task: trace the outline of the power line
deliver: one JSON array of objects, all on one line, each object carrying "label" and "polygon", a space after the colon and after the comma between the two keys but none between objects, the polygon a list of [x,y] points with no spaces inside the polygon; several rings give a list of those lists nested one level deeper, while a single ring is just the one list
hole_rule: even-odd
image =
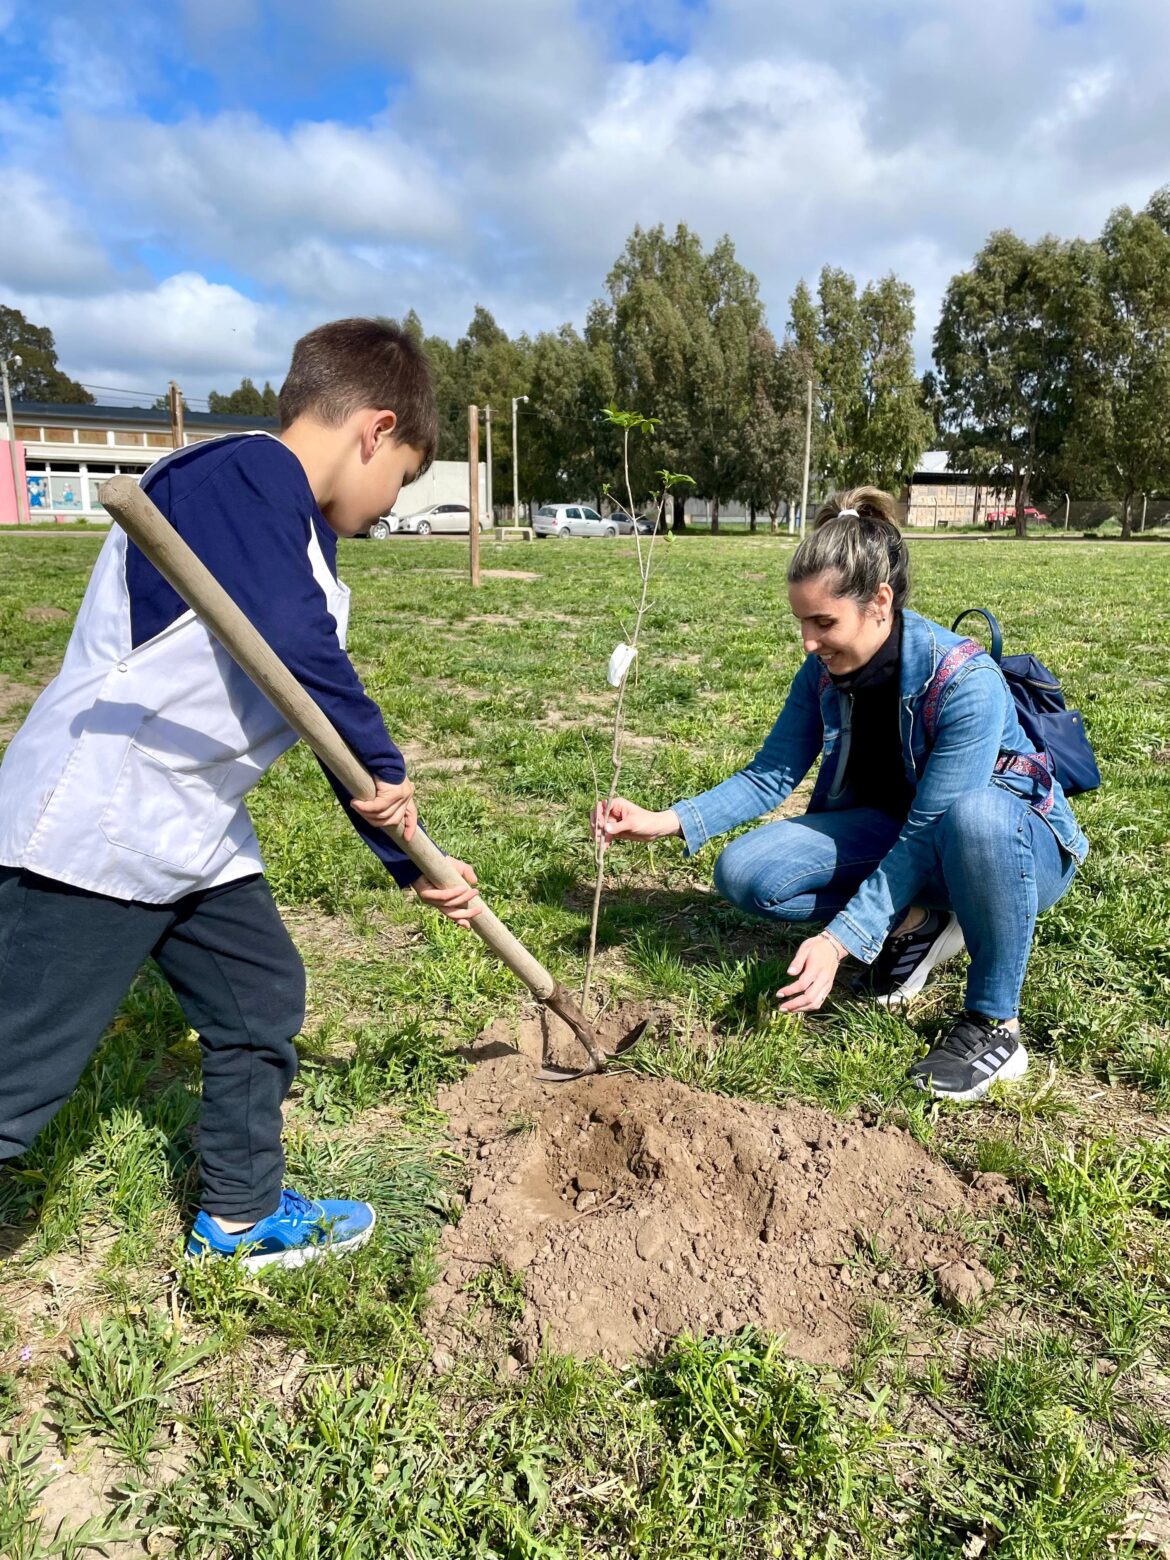
[{"label": "power line", "polygon": [[139,390],[99,385],[79,381],[84,389],[103,391],[101,392],[129,396],[145,396],[156,400],[160,394],[165,395],[165,391],[161,392],[145,390]]}]

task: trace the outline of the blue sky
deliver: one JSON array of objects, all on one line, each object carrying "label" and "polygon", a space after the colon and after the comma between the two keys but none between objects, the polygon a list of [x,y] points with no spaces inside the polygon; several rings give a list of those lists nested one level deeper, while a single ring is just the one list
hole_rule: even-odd
[{"label": "blue sky", "polygon": [[893,270],[916,286],[923,361],[942,288],[993,228],[1094,234],[1113,205],[1140,204],[1170,176],[1170,104],[1160,79],[1170,48],[1170,7],[1162,0],[653,0],[477,0],[171,0],[0,0],[0,298],[55,330],[63,366],[87,383],[157,391],[174,375],[194,397],[248,375],[278,380],[298,333],[340,313],[418,311],[428,329],[456,337],[481,302],[512,332],[580,322],[633,224],[688,222],[710,243],[726,230],[757,275],[774,330],[782,331],[793,285],[829,262],[866,279]]}]

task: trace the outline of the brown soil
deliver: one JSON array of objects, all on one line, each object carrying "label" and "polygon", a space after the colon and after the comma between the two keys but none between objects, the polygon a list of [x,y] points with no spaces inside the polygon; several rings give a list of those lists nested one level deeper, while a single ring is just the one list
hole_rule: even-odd
[{"label": "brown soil", "polygon": [[0,741],[11,739],[24,717],[16,712],[26,710],[39,696],[41,688],[10,679],[0,674]]},{"label": "brown soil", "polygon": [[72,617],[70,613],[62,609],[51,606],[32,606],[25,609],[23,615],[26,620],[33,622],[44,622],[66,620]]},{"label": "brown soil", "polygon": [[409,772],[412,776],[422,773],[437,774],[450,773],[454,774],[479,769],[481,765],[479,760],[472,758],[450,757],[432,755],[421,743],[406,741],[399,744]]},{"label": "brown soil", "polygon": [[[471,1182],[464,1216],[443,1236],[447,1266],[435,1297],[441,1343],[472,1306],[464,1286],[487,1266],[500,1261],[523,1276],[527,1303],[517,1329],[519,1357],[532,1360],[543,1336],[558,1350],[619,1360],[651,1354],[679,1332],[729,1332],[749,1323],[783,1333],[790,1353],[811,1361],[842,1363],[863,1322],[858,1301],[890,1288],[886,1266],[932,1271],[950,1303],[975,1302],[992,1281],[957,1230],[958,1218],[998,1201],[998,1187],[968,1188],[901,1130],[845,1122],[818,1108],[796,1103],[769,1106],[702,1093],[675,1082],[618,1072],[552,1085],[535,1080],[533,1062],[548,1048],[559,1061],[574,1055],[539,1017],[509,1025],[497,1021],[471,1050],[478,1063],[464,1080],[441,1093],[440,1102],[466,1151]],[[605,1024],[608,1045],[645,1011],[628,1006]]]}]

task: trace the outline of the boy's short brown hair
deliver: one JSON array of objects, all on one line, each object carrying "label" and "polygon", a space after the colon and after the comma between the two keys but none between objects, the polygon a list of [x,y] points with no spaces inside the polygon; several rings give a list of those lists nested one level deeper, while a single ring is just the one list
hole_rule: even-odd
[{"label": "boy's short brown hair", "polygon": [[279,392],[279,411],[282,430],[306,413],[331,426],[338,426],[360,408],[394,410],[398,419],[394,436],[399,442],[422,451],[424,471],[435,458],[438,430],[434,385],[428,360],[417,338],[390,321],[357,317],[325,323],[306,334],[296,342],[288,374]]}]

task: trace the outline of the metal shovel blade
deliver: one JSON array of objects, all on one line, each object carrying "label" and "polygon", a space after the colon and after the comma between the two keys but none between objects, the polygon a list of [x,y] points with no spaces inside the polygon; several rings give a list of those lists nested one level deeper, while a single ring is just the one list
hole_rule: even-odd
[{"label": "metal shovel blade", "polygon": [[[583,1068],[564,1067],[555,1064],[545,1063],[534,1075],[538,1081],[561,1083],[575,1081],[580,1078],[598,1075],[604,1068],[590,1064]],[[620,1040],[610,1056],[618,1056],[632,1048],[642,1036],[648,1026],[648,1020],[644,1019],[630,1029]]]}]

